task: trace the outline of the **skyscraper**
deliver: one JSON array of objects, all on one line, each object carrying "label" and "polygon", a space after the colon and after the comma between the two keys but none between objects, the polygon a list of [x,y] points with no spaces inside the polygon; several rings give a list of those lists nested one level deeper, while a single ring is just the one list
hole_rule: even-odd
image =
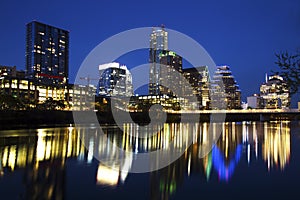
[{"label": "skyscraper", "polygon": [[69,51],[69,32],[65,30],[35,21],[34,21],[27,24],[26,45],[26,76],[39,84],[50,86],[62,87],[68,84]]},{"label": "skyscraper", "polygon": [[212,85],[211,100],[212,105],[210,106],[214,109],[237,109],[241,108],[241,92],[237,83],[235,79],[230,70],[229,66],[221,66],[219,67],[218,67],[213,77]]},{"label": "skyscraper", "polygon": [[149,59],[150,65],[149,90],[149,94],[152,95],[159,95],[160,93],[160,71],[161,67],[160,58],[159,56],[163,50],[168,50],[168,32],[166,32],[164,26],[160,26],[162,27],[153,27],[153,30],[150,37],[150,46]]},{"label": "skyscraper", "polygon": [[260,87],[260,95],[263,100],[264,108],[289,108],[290,104],[290,99],[289,88],[286,82],[281,76],[277,75],[273,75],[268,78],[268,80],[266,77],[266,83],[263,83]]},{"label": "skyscraper", "polygon": [[197,108],[201,108],[208,109],[209,107],[210,97],[209,84],[210,80],[208,68],[207,66],[198,66],[200,67],[195,67],[183,69],[183,73],[185,78],[189,83],[189,85],[185,85],[184,87],[189,87],[193,89],[193,93],[191,93],[185,92],[185,95],[196,96],[197,98],[197,102],[192,102],[197,104]]},{"label": "skyscraper", "polygon": [[97,95],[104,96],[133,96],[132,77],[130,72],[125,65],[120,65],[119,63],[113,62],[114,63],[110,63],[99,65],[99,69],[100,77],[98,86],[97,91]]},{"label": "skyscraper", "polygon": [[[158,77],[158,88],[159,90],[154,94],[159,95],[180,96],[182,96],[183,92],[182,81],[182,57],[176,54],[175,52],[167,50],[162,50],[159,55],[159,68],[160,66]],[[173,89],[173,91],[171,87],[175,87]]]}]

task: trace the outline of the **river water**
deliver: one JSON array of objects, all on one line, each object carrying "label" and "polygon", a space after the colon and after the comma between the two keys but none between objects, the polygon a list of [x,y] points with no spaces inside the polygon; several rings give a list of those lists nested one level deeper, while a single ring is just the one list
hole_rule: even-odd
[{"label": "river water", "polygon": [[[101,126],[101,130],[94,126],[78,127],[71,126],[33,129],[0,130],[0,199],[196,199],[215,199],[219,198],[224,199],[290,199],[299,195],[300,166],[300,122],[276,121],[273,122],[234,122],[217,124],[221,129],[212,129],[216,124],[200,123],[191,123],[187,124],[177,123],[163,124],[158,131],[153,133],[153,129],[147,129],[152,136],[142,138],[137,136],[138,132],[136,125],[132,124],[123,124],[123,127],[109,126]],[[158,168],[150,172],[140,173],[133,173],[135,160],[138,155],[154,152],[159,149],[166,150],[180,146],[182,150],[179,157],[162,168]],[[210,134],[217,135],[217,142],[209,151],[203,153],[201,148],[208,140]],[[155,160],[155,167],[162,162],[155,159],[150,160],[150,166]],[[121,155],[122,150],[130,153]],[[221,134],[216,134],[216,130]]]}]

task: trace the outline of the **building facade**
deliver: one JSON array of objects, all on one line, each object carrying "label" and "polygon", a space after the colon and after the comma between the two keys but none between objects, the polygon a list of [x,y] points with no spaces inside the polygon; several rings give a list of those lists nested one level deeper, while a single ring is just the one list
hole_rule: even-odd
[{"label": "building facade", "polygon": [[279,108],[289,108],[290,104],[290,98],[289,89],[287,85],[286,81],[284,81],[282,77],[278,75],[271,75],[266,81],[266,83],[263,83],[260,87],[260,96],[262,97],[263,101],[264,108],[274,108],[272,109]]},{"label": "building facade", "polygon": [[240,109],[241,107],[241,92],[237,83],[231,71],[229,66],[221,66],[219,67],[218,67],[213,77],[212,83],[211,86],[211,105],[212,109]]},{"label": "building facade", "polygon": [[0,66],[0,89],[2,94],[10,95],[15,98],[18,98],[25,102],[38,103],[42,103],[49,99],[57,101],[66,100],[68,101],[66,97],[69,95],[67,86],[62,87],[58,87],[53,85],[49,85],[37,82],[32,79],[26,78],[24,71],[17,70],[15,66]]},{"label": "building facade", "polygon": [[263,98],[259,95],[255,94],[252,96],[247,97],[247,104],[249,105],[247,105],[249,109],[255,109],[262,108],[264,107],[263,102],[264,104]]},{"label": "building facade", "polygon": [[132,77],[130,72],[125,65],[120,65],[119,63],[113,62],[115,63],[110,63],[99,65],[99,70],[100,76],[98,85],[97,90],[97,95],[102,96],[133,96]]},{"label": "building facade", "polygon": [[[210,78],[208,68],[207,66],[199,66],[201,67],[189,68],[183,69],[183,73],[185,78],[189,83],[189,85],[183,87],[192,87],[193,91],[193,96],[194,94],[197,98],[197,107],[200,109],[209,109],[210,95],[210,90],[209,86]],[[184,94],[188,95],[186,92]]]},{"label": "building facade", "polygon": [[6,66],[0,65],[0,77],[8,76],[12,77],[16,77],[17,75],[17,71],[16,66]]},{"label": "building facade", "polygon": [[68,97],[69,102],[71,105],[72,110],[90,110],[94,109],[94,103],[93,103],[95,100],[96,87],[92,85],[83,85],[73,84],[69,84]]},{"label": "building facade", "polygon": [[167,50],[162,50],[159,55],[160,73],[159,71],[158,78],[158,90],[156,95],[181,96],[180,97],[184,96],[183,95],[182,78],[183,78],[182,73],[182,57],[176,54],[175,52]]},{"label": "building facade", "polygon": [[0,84],[1,92],[5,94],[6,94],[23,99],[26,99],[36,101],[37,103],[41,103],[45,101],[50,98],[56,101],[63,100],[67,100],[66,96],[68,96],[68,91],[67,86],[63,88],[44,85],[38,85],[33,81],[31,79],[16,77],[12,77],[6,76],[8,77],[1,77],[0,81],[1,85]]},{"label": "building facade", "polygon": [[69,32],[65,30],[45,24],[35,21],[34,21],[27,24],[26,41],[26,77],[33,80],[39,84],[50,85],[58,87],[63,87],[67,86],[68,82],[69,55]]},{"label": "building facade", "polygon": [[152,95],[160,95],[160,73],[161,69],[160,56],[163,50],[168,50],[168,33],[163,26],[159,27],[153,27],[153,30],[150,37],[149,61],[150,65],[149,89],[149,94]]}]

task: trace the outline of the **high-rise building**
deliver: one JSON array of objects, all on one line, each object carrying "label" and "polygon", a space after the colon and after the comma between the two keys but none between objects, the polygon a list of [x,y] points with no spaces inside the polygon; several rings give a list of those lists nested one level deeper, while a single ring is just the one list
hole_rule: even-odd
[{"label": "high-rise building", "polygon": [[133,96],[132,77],[130,72],[125,65],[120,65],[119,63],[113,62],[114,63],[110,63],[99,65],[99,69],[100,77],[98,86],[97,91],[97,95],[106,96]]},{"label": "high-rise building", "polygon": [[159,95],[178,96],[182,96],[183,92],[182,81],[182,57],[176,54],[175,52],[167,50],[162,50],[159,55],[159,60],[160,68],[158,76],[158,91],[156,91],[155,95]]},{"label": "high-rise building", "polygon": [[[200,108],[208,109],[209,107],[210,96],[209,90],[209,86],[210,78],[208,68],[207,66],[199,66],[201,67],[189,68],[183,69],[183,73],[185,78],[189,83],[190,84],[183,87],[189,87],[193,89],[193,93],[189,95],[191,95],[195,95],[197,98],[197,107]],[[185,91],[185,95],[188,95],[186,92]]]},{"label": "high-rise building", "polygon": [[234,77],[231,72],[229,66],[221,66],[219,67],[218,67],[213,77],[213,80],[211,86],[211,107],[214,109],[237,109],[241,108],[241,92]]},{"label": "high-rise building", "polygon": [[68,84],[69,53],[69,32],[65,30],[45,24],[35,21],[34,21],[27,24],[26,45],[26,74],[27,78],[34,80],[38,84],[42,84],[48,86],[63,87]]},{"label": "high-rise building", "polygon": [[149,88],[149,94],[152,95],[158,95],[161,93],[160,90],[160,72],[161,66],[160,59],[160,55],[163,50],[168,50],[168,33],[163,26],[159,27],[153,27],[153,30],[150,37],[150,48],[149,57],[150,67]]},{"label": "high-rise building", "polygon": [[263,103],[265,108],[288,108],[290,105],[290,100],[289,89],[287,84],[286,81],[284,81],[282,77],[278,75],[273,75],[268,77],[268,80],[266,77],[266,83],[263,83],[260,87],[260,95],[262,99],[263,97]]}]

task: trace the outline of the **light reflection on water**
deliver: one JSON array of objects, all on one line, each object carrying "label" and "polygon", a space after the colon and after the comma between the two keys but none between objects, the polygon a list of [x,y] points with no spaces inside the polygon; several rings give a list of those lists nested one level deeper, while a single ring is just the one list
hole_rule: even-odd
[{"label": "light reflection on water", "polygon": [[[73,179],[81,180],[71,169],[75,165],[73,161],[68,168],[66,163],[74,160],[83,166],[96,165],[96,168],[88,168],[82,167],[81,170],[93,170],[94,178],[89,180],[96,186],[95,190],[99,190],[97,194],[101,194],[103,189],[108,187],[113,189],[125,187],[130,176],[129,171],[134,160],[134,156],[127,156],[121,155],[111,147],[110,142],[125,150],[140,153],[148,152],[160,149],[169,148],[170,142],[174,142],[175,146],[181,146],[186,140],[186,132],[192,133],[193,143],[176,162],[160,170],[148,174],[147,178],[135,180],[142,185],[146,182],[150,183],[148,199],[167,199],[176,197],[176,193],[184,183],[189,182],[189,177],[195,175],[205,177],[206,182],[224,182],[229,185],[239,164],[245,161],[250,169],[252,162],[263,161],[264,165],[263,170],[268,171],[279,169],[283,172],[290,162],[291,152],[291,122],[280,122],[222,123],[222,134],[212,151],[201,159],[201,146],[208,142],[209,134],[208,130],[209,124],[205,123],[198,123],[188,124],[176,123],[164,124],[161,131],[148,138],[139,138],[135,137],[138,133],[133,124],[124,124],[123,129],[131,134],[123,134],[116,126],[109,126],[102,130],[107,136],[106,140],[99,136],[97,129],[88,127],[75,130],[73,127],[53,128],[30,130],[0,131],[0,188],[5,188],[6,183],[10,181],[15,173],[22,172],[22,183],[14,182],[18,186],[24,188],[17,194],[20,198],[37,199],[59,199],[68,198],[68,194],[65,190],[67,181],[72,182]],[[106,158],[116,171],[96,161],[93,157],[96,153]],[[123,196],[119,190],[115,192]],[[79,191],[84,195],[84,191]]]}]

